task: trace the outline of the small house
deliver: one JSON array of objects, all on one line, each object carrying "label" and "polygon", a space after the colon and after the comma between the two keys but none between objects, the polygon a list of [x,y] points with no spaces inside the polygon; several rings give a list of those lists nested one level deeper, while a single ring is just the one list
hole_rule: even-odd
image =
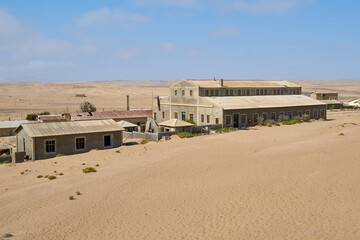
[{"label": "small house", "polygon": [[138,127],[138,125],[131,123],[127,121],[122,120],[118,122],[119,125],[125,129],[125,131],[130,132],[137,131]]},{"label": "small house", "polygon": [[1,121],[0,124],[0,137],[7,136],[13,136],[14,134],[14,130],[20,125],[24,123],[28,123],[28,121],[26,120],[21,120],[19,121]]},{"label": "small house", "polygon": [[159,127],[160,126],[164,127],[164,131],[167,132],[173,132],[171,131],[178,132],[192,132],[192,127],[195,125],[178,119],[170,119],[170,120],[159,123]]},{"label": "small house", "polygon": [[54,157],[59,154],[67,155],[87,152],[93,149],[103,149],[117,147],[121,146],[123,141],[123,133],[124,129],[117,123],[113,120],[95,120],[91,121],[80,121],[58,122],[46,122],[21,124],[15,131],[16,135],[17,152],[26,152],[26,156],[30,159],[34,160],[43,159]]}]

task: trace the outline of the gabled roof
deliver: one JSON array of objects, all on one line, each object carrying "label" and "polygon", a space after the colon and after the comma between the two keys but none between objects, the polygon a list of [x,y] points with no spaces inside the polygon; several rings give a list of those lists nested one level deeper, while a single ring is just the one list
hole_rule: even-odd
[{"label": "gabled roof", "polygon": [[194,124],[188,123],[188,122],[177,119],[172,119],[159,123],[160,126],[173,127],[185,127],[194,126]]},{"label": "gabled roof", "polygon": [[[302,87],[298,85],[284,80],[279,81],[265,80],[223,80],[223,87],[245,88],[274,88],[295,87]],[[211,88],[221,88],[220,84],[220,80],[187,80],[185,79],[181,81],[185,81],[193,85],[198,86],[204,88],[208,87]]]},{"label": "gabled roof", "polygon": [[291,107],[304,106],[309,106],[326,105],[325,103],[303,95],[267,95],[263,96],[247,96],[215,97],[202,97],[203,99],[220,107],[225,110],[238,109],[246,109],[269,108]]},{"label": "gabled roof", "polygon": [[27,134],[31,137],[46,137],[66,135],[84,134],[91,133],[112,132],[125,130],[118,123],[111,119],[109,120],[103,120],[81,121],[57,122],[43,122],[22,124],[14,131],[18,133],[23,128]]},{"label": "gabled roof", "polygon": [[120,126],[124,128],[131,127],[137,127],[138,125],[131,123],[127,121],[122,120],[118,122],[117,122]]},{"label": "gabled roof", "polygon": [[142,118],[151,117],[152,115],[152,110],[132,110],[128,111],[112,111],[96,112],[88,113],[84,112],[80,113],[71,113],[71,119],[75,121],[86,120],[91,120],[112,119],[121,119],[138,118]]},{"label": "gabled roof", "polygon": [[28,123],[28,121],[26,120],[22,120],[18,121],[0,121],[0,128],[16,128],[23,123]]}]

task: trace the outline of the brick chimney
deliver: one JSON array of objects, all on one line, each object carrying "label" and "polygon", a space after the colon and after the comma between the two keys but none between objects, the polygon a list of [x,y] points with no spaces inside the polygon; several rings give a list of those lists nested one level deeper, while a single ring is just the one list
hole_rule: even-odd
[{"label": "brick chimney", "polygon": [[130,104],[129,99],[129,95],[127,95],[127,111],[130,111]]},{"label": "brick chimney", "polygon": [[223,79],[221,77],[220,82],[220,86],[223,87]]}]

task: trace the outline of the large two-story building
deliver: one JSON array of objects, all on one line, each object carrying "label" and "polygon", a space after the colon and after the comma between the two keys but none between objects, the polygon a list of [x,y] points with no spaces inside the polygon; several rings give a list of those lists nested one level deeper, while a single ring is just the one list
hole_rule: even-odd
[{"label": "large two-story building", "polygon": [[193,120],[197,126],[213,125],[225,127],[229,126],[237,128],[244,125],[252,125],[257,124],[260,116],[266,119],[272,119],[277,120],[280,115],[286,115],[290,117],[299,116],[306,114],[315,119],[322,118],[326,119],[326,104],[301,94],[301,86],[287,81],[264,81],[218,80],[185,80],[185,79],[170,86],[170,96],[164,97],[158,97],[153,107],[153,117],[155,121],[160,122],[172,119]]}]

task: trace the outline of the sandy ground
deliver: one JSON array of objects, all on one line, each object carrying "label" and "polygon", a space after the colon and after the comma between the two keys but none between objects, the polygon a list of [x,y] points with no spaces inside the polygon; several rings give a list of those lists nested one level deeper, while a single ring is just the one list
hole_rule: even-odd
[{"label": "sandy ground", "polygon": [[[58,114],[70,111],[75,112],[80,111],[80,104],[85,101],[90,101],[97,107],[98,111],[107,110],[126,110],[126,95],[130,95],[130,106],[134,109],[150,109],[152,105],[152,97],[157,95],[164,96],[169,95],[169,86],[175,81],[102,81],[100,82],[83,82],[61,83],[0,83],[0,121],[8,121],[9,117],[13,120],[25,119],[27,114],[48,111],[54,114]],[[311,91],[318,90],[330,90],[339,92],[340,100],[344,101],[356,98],[360,98],[360,81],[332,80],[305,80],[301,81],[292,81],[303,86],[303,93],[309,95]],[[87,98],[75,97],[76,94],[86,94]]]},{"label": "sandy ground", "polygon": [[[196,137],[189,139],[180,139],[173,137],[170,141],[119,147],[120,153],[115,153],[117,149],[94,151],[83,154],[13,165],[0,165],[0,231],[14,234],[13,239],[277,239],[348,239],[355,240],[360,239],[360,147],[360,112],[348,113],[328,113],[329,121],[319,121],[288,126],[272,127],[258,127],[230,133]],[[38,179],[37,175],[55,174],[54,171],[65,173],[54,180]],[[82,168],[98,165],[96,173],[84,174]],[[74,195],[75,200],[69,200],[69,195]],[[356,123],[357,125],[347,124],[341,127],[342,123]],[[82,192],[80,196],[75,195],[76,191]]]}]

